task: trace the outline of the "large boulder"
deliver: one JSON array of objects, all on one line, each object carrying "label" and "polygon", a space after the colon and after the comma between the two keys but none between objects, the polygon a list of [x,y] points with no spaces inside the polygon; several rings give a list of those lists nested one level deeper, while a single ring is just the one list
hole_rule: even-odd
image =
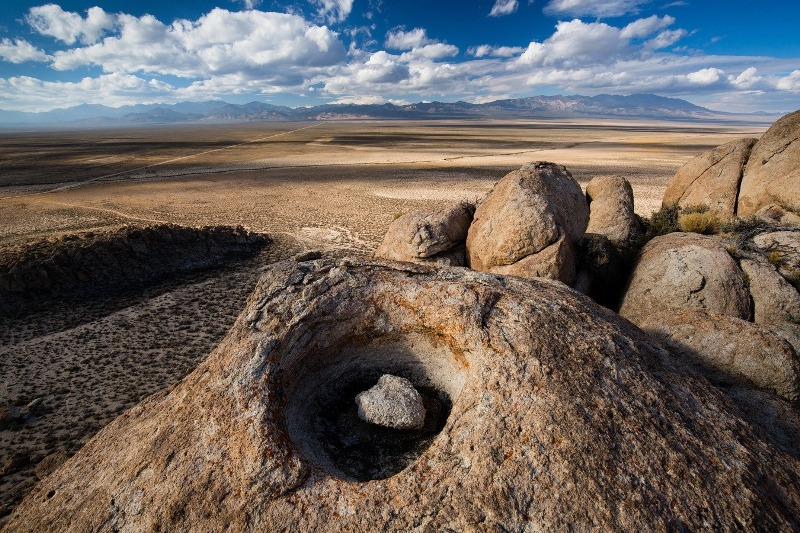
[{"label": "large boulder", "polygon": [[690,233],[677,232],[654,238],[642,250],[631,275],[620,306],[620,314],[638,325],[647,315],[668,311],[675,311],[687,308],[702,308],[720,314],[745,319],[750,317],[750,299],[742,272],[721,242],[716,238]]},{"label": "large boulder", "polygon": [[477,209],[467,237],[468,266],[476,270],[527,277],[545,277],[571,284],[575,281],[577,245],[587,226],[589,210],[584,196],[578,184],[563,166],[545,162],[535,162],[509,173],[496,184]]},{"label": "large boulder", "polygon": [[751,384],[757,388],[770,391],[792,403],[796,403],[800,397],[800,359],[792,346],[784,339],[765,326],[723,315],[717,315],[701,309],[686,309],[649,315],[639,325],[660,340],[670,352],[696,366],[714,382],[723,385]]},{"label": "large boulder", "polygon": [[796,111],[775,122],[754,145],[742,178],[738,201],[738,215],[745,217],[766,209],[782,209],[797,217],[800,213],[800,111]]},{"label": "large boulder", "polygon": [[753,303],[753,320],[758,323],[770,324],[783,322],[800,323],[800,295],[794,287],[782,276],[777,272],[774,266],[763,260],[745,258],[740,261],[740,265],[749,282],[749,289]]},{"label": "large boulder", "polygon": [[[467,270],[396,263],[313,262],[277,264],[264,275],[231,333],[199,367],[175,387],[151,397],[116,419],[59,469],[40,482],[5,523],[5,531],[119,530],[346,531],[513,531],[695,529],[739,529],[792,530],[800,517],[800,460],[772,444],[768,435],[742,419],[733,403],[716,388],[680,367],[642,331],[557,282],[496,276]],[[427,401],[426,430],[406,433],[360,421],[353,398],[385,372],[407,378]]]},{"label": "large boulder", "polygon": [[375,253],[376,257],[387,259],[420,263],[434,263],[455,266],[463,266],[465,262],[464,247],[469,226],[472,221],[473,211],[471,206],[463,203],[457,203],[433,212],[412,212],[401,216],[391,223],[384,238]]},{"label": "large boulder", "polygon": [[637,239],[641,234],[642,230],[640,222],[634,212],[634,198],[631,184],[625,179],[618,176],[603,176],[592,179],[586,187],[586,195],[590,210],[590,215],[586,233],[599,234],[605,236],[614,243],[627,244]]},{"label": "large boulder", "polygon": [[743,138],[720,146],[710,151],[705,152],[690,160],[679,169],[669,183],[663,197],[663,206],[676,205],[683,207],[704,205],[723,219],[730,219],[735,215],[739,188],[743,173],[752,149],[757,140],[752,138]]}]

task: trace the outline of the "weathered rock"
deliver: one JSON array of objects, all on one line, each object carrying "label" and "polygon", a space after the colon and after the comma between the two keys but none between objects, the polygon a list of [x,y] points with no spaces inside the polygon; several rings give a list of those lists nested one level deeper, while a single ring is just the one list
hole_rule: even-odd
[{"label": "weathered rock", "polygon": [[766,261],[759,261],[752,259],[742,259],[739,264],[743,272],[747,275],[749,282],[749,290],[753,303],[753,318],[755,322],[768,324],[783,322],[792,322],[796,323],[800,321],[800,295],[795,288]]},{"label": "weathered rock", "polygon": [[35,468],[35,474],[38,479],[43,479],[64,463],[69,459],[69,454],[62,450],[58,450],[45,456],[42,460],[38,462]]},{"label": "weathered rock", "polygon": [[671,233],[653,239],[642,250],[631,275],[620,306],[620,314],[637,324],[641,323],[646,316],[664,311],[675,311],[688,308],[702,308],[720,314],[748,320],[750,313],[750,299],[741,270],[717,238],[690,233]]},{"label": "weathered rock", "polygon": [[790,276],[797,273],[800,268],[800,232],[796,231],[775,231],[758,234],[751,239],[753,243],[771,262],[775,264],[779,272],[784,276]]},{"label": "weathered rock", "polygon": [[575,285],[576,290],[588,295],[598,303],[612,310],[617,309],[630,269],[622,255],[606,236],[595,233],[586,233],[579,242],[579,255],[578,260],[579,270],[578,281]]},{"label": "weathered rock", "polygon": [[[62,467],[40,482],[5,523],[5,531],[111,530],[358,531],[535,530],[748,529],[789,530],[800,526],[800,460],[770,443],[768,435],[741,419],[734,404],[717,389],[684,369],[642,331],[559,283],[408,264],[316,261],[278,263],[265,274],[228,338],[192,373],[172,389],[151,397],[113,421]],[[427,437],[360,422],[353,397],[385,372],[407,376],[421,393],[439,394],[442,411],[426,416]],[[354,428],[353,421],[368,427],[365,440]],[[413,440],[398,444],[397,432]]]},{"label": "weathered rock", "polygon": [[800,397],[800,359],[791,345],[781,337],[762,325],[723,315],[717,315],[701,309],[686,309],[649,315],[640,323],[643,329],[657,338],[675,355],[694,364],[706,374],[713,382],[728,386],[748,382],[758,388],[770,391],[794,404]]},{"label": "weathered rock", "polygon": [[754,146],[744,172],[739,193],[737,214],[744,217],[755,214],[764,207],[773,205],[800,216],[800,111],[796,111],[777,120],[763,135]]},{"label": "weathered rock", "polygon": [[402,430],[418,430],[423,428],[425,420],[425,410],[422,398],[411,382],[404,378],[385,373],[372,388],[358,394],[355,399],[358,409],[358,414],[361,419],[370,423]]},{"label": "weathered rock", "polygon": [[580,187],[564,167],[547,162],[534,162],[510,173],[498,182],[478,207],[467,237],[468,266],[476,270],[527,277],[546,277],[572,284],[576,276],[575,261],[577,244],[588,223],[588,207]]},{"label": "weathered rock", "polygon": [[730,219],[736,212],[737,199],[744,169],[756,140],[752,138],[744,138],[721,145],[712,150],[703,153],[689,161],[678,170],[668,185],[662,200],[663,206],[676,205],[683,207],[705,205],[722,219]]},{"label": "weathered rock", "polygon": [[464,266],[463,249],[473,214],[472,206],[462,203],[456,203],[450,206],[431,213],[423,212],[413,212],[405,214],[391,223],[384,238],[375,253],[376,257],[393,260],[422,263],[429,262],[455,266]]},{"label": "weathered rock", "polygon": [[614,243],[628,243],[638,238],[641,234],[642,230],[640,222],[634,212],[634,199],[631,184],[625,179],[618,176],[606,176],[593,178],[586,187],[586,196],[589,203],[590,215],[586,233],[591,233],[604,235]]}]

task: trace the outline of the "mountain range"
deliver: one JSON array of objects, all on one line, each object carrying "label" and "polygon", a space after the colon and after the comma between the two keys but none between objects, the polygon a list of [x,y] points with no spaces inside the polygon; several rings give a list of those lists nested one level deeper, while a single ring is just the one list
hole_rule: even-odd
[{"label": "mountain range", "polygon": [[327,104],[310,107],[293,108],[254,101],[246,104],[232,104],[219,100],[170,104],[142,104],[115,108],[96,104],[90,104],[38,113],[0,110],[0,126],[9,127],[30,125],[93,126],[114,126],[146,124],[208,123],[313,120],[375,119],[457,119],[480,118],[618,118],[622,117],[635,118],[681,120],[729,120],[742,116],[708,109],[680,99],[663,97],[651,94],[636,94],[627,96],[613,95],[583,96],[535,96],[476,104],[464,102],[427,102],[404,105],[384,104]]}]

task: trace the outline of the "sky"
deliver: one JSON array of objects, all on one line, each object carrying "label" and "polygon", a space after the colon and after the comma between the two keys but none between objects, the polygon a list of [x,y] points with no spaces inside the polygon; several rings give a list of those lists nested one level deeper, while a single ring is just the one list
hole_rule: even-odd
[{"label": "sky", "polygon": [[462,100],[475,103],[539,95],[584,95],[649,93],[680,98],[716,110],[734,112],[787,112],[800,108],[800,2],[793,0],[485,0],[467,1],[423,0],[140,0],[65,0],[55,3],[5,0],[0,7],[0,110],[41,111],[84,104],[123,105],[220,99],[234,103],[257,101],[294,107],[333,103],[401,103]]}]

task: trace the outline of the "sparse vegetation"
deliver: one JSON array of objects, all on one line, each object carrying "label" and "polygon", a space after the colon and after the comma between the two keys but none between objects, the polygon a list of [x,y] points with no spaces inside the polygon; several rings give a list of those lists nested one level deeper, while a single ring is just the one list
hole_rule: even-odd
[{"label": "sparse vegetation", "polygon": [[652,213],[649,219],[644,219],[645,225],[645,241],[649,241],[655,237],[678,231],[678,216],[681,209],[676,205],[667,205]]},{"label": "sparse vegetation", "polygon": [[680,230],[686,232],[701,233],[699,234],[709,235],[718,233],[720,229],[720,222],[718,216],[712,211],[705,211],[701,212],[684,212],[678,216],[677,223]]}]

